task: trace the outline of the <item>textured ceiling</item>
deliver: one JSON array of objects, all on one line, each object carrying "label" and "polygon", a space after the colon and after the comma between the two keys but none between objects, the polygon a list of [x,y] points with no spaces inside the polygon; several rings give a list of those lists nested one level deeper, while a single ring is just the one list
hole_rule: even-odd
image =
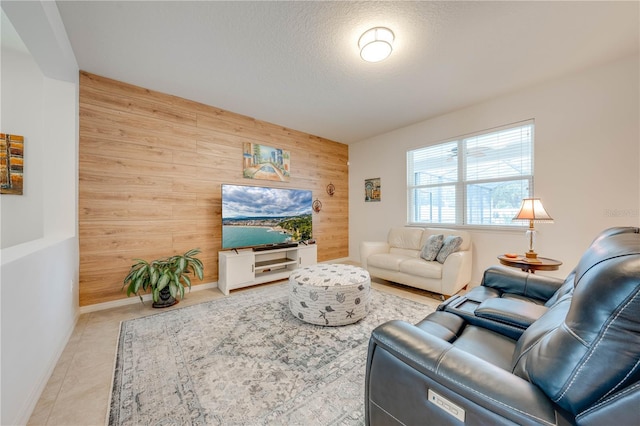
[{"label": "textured ceiling", "polygon": [[[58,7],[81,70],[178,96],[344,143],[355,142],[553,78],[639,52],[639,2],[318,2],[58,1]],[[374,64],[361,61],[356,42],[363,31],[374,26],[389,26],[397,35],[393,53],[387,60]]]}]

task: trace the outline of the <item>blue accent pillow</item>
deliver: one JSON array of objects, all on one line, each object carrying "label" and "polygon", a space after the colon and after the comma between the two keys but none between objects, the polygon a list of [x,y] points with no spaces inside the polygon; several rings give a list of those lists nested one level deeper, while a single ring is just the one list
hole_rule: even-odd
[{"label": "blue accent pillow", "polygon": [[458,236],[447,236],[444,240],[443,245],[436,257],[436,260],[440,263],[444,263],[447,257],[452,253],[458,250],[462,242],[462,238]]},{"label": "blue accent pillow", "polygon": [[441,234],[437,235],[431,235],[427,240],[421,251],[420,257],[425,260],[430,261],[434,261],[437,255],[443,246],[443,242],[444,236]]}]

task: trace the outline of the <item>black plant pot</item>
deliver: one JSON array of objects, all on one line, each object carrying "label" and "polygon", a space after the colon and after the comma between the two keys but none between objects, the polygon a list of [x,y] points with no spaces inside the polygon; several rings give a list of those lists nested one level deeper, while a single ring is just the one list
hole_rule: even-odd
[{"label": "black plant pot", "polygon": [[153,308],[164,308],[172,306],[179,302],[178,300],[171,295],[168,285],[162,289],[159,294],[159,298],[157,302],[153,302]]}]

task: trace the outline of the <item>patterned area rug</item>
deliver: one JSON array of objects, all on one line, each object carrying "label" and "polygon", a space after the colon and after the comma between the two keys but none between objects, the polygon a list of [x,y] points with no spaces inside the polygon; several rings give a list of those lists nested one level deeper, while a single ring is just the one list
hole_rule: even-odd
[{"label": "patterned area rug", "polygon": [[122,322],[121,326],[109,415],[109,425],[251,425],[274,424],[299,425],[359,425],[364,423],[364,380],[368,341],[372,330],[378,325],[392,319],[403,319],[414,324],[435,309],[436,301],[425,299],[425,305],[372,289],[372,301],[370,313],[358,323],[339,327],[323,327],[302,322],[292,315],[288,307],[287,288],[285,283],[246,291],[221,299],[137,319]]}]

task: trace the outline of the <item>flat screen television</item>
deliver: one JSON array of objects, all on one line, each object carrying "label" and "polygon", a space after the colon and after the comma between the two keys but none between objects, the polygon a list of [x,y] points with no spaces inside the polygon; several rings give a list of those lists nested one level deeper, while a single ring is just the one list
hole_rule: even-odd
[{"label": "flat screen television", "polygon": [[299,189],[240,185],[222,184],[222,249],[228,249],[252,247],[261,247],[295,243],[312,239],[312,191]]}]

